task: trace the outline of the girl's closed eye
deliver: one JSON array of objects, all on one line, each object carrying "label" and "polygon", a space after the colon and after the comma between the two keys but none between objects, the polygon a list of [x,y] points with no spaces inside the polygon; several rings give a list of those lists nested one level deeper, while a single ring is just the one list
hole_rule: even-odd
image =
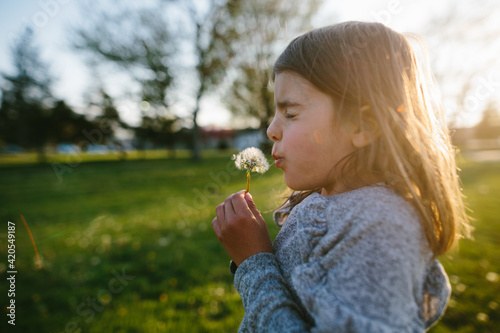
[{"label": "girl's closed eye", "polygon": [[297,115],[297,114],[286,111],[285,114],[285,118],[290,119],[292,119],[296,117]]}]

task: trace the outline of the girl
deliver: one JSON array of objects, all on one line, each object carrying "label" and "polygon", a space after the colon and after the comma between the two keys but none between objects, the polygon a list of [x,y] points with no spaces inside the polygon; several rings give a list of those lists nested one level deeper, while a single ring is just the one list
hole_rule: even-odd
[{"label": "girl", "polygon": [[439,107],[434,101],[426,74],[419,66],[407,38],[378,23],[347,22],[314,30],[294,39],[276,61],[273,69],[276,114],[268,130],[268,137],[274,141],[273,152],[276,166],[283,170],[286,186],[295,191],[275,214],[275,222],[282,227],[272,246],[265,223],[250,195],[242,191],[232,195],[216,208],[216,217],[212,222],[214,232],[232,259],[231,267],[235,286],[242,298],[245,312],[240,332],[421,332],[435,323],[444,312],[451,291],[445,271],[435,258],[449,250],[461,233],[468,231],[452,148]]}]

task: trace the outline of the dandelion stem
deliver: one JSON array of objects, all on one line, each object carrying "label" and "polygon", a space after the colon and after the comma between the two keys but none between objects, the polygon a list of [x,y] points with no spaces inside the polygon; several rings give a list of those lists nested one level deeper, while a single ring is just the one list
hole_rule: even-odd
[{"label": "dandelion stem", "polygon": [[246,175],[247,179],[247,184],[245,193],[248,193],[249,192],[250,182],[250,170],[249,168]]}]

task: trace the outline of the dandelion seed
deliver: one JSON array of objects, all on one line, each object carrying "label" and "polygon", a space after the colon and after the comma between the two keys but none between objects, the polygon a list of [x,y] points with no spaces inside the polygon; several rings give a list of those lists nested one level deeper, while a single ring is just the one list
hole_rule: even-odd
[{"label": "dandelion seed", "polygon": [[489,268],[490,264],[490,262],[488,260],[484,259],[480,261],[479,264],[482,268],[487,269]]},{"label": "dandelion seed", "polygon": [[90,260],[91,265],[93,266],[97,266],[101,261],[101,259],[99,257],[95,256],[93,256]]},{"label": "dandelion seed", "polygon": [[104,305],[106,305],[111,301],[111,297],[107,294],[103,294],[100,298],[100,303]]},{"label": "dandelion seed", "polygon": [[448,303],[448,307],[453,308],[456,306],[456,300],[452,298],[451,298]]},{"label": "dandelion seed", "polygon": [[497,273],[493,272],[488,272],[486,275],[486,279],[491,282],[497,282],[500,280],[500,276]]},{"label": "dandelion seed", "polygon": [[164,293],[162,293],[159,297],[160,302],[166,302],[168,299],[168,295]]},{"label": "dandelion seed", "polygon": [[451,282],[451,283],[456,284],[458,284],[460,280],[458,276],[456,275],[451,275],[449,278]]},{"label": "dandelion seed", "polygon": [[117,312],[119,316],[123,317],[124,316],[127,314],[127,309],[123,307],[121,307]]},{"label": "dandelion seed", "polygon": [[477,186],[477,192],[482,195],[486,195],[489,194],[490,190],[489,186],[485,184],[481,184]]},{"label": "dandelion seed", "polygon": [[178,283],[178,280],[175,278],[171,278],[170,280],[169,278],[168,284],[172,287],[176,287]]},{"label": "dandelion seed", "polygon": [[162,237],[158,239],[158,245],[162,247],[167,246],[170,242],[170,240],[168,238]]},{"label": "dandelion seed", "polygon": [[156,257],[156,252],[154,251],[150,251],[149,253],[148,251],[147,258],[150,260],[154,260]]},{"label": "dandelion seed", "polygon": [[487,314],[483,313],[478,313],[476,317],[477,320],[483,322],[487,322],[489,320],[489,316]]},{"label": "dandelion seed", "polygon": [[465,284],[459,283],[461,284],[456,285],[456,287],[455,288],[457,292],[461,293],[465,291],[467,287]]},{"label": "dandelion seed", "polygon": [[498,307],[498,303],[494,301],[492,301],[488,303],[488,307],[494,310],[496,310]]},{"label": "dandelion seed", "polygon": [[247,178],[247,183],[246,192],[249,192],[250,180],[250,173],[252,172],[265,173],[269,168],[269,164],[263,153],[260,149],[253,147],[245,149],[236,155],[233,155],[233,159],[237,168],[241,170],[247,170],[246,176]]}]

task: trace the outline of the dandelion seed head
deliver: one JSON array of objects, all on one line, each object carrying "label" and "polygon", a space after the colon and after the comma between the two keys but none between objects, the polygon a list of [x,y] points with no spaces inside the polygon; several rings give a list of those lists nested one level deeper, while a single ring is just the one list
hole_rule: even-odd
[{"label": "dandelion seed head", "polygon": [[265,173],[269,168],[269,164],[265,156],[261,150],[255,147],[251,147],[245,149],[239,153],[233,156],[234,161],[235,159],[235,164],[238,169],[243,170],[243,169],[248,170],[252,172]]}]

